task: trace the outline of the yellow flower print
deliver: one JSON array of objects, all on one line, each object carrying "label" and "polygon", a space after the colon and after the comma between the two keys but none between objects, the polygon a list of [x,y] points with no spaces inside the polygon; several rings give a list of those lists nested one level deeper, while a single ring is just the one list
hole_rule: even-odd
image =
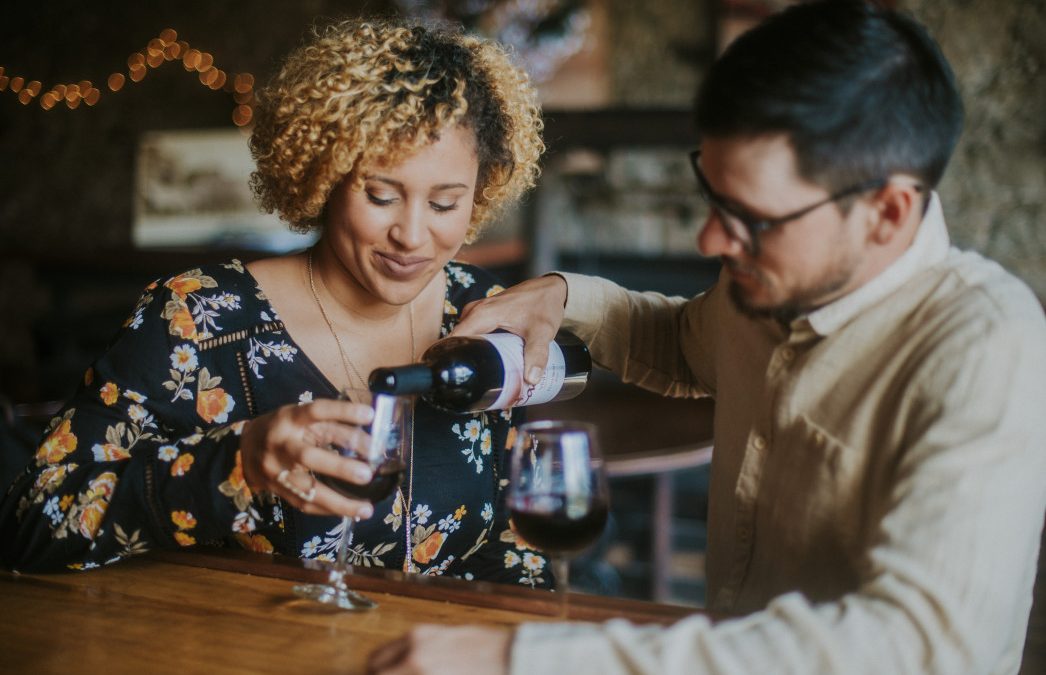
[{"label": "yellow flower print", "polygon": [[187,295],[198,290],[203,287],[200,278],[186,274],[182,274],[170,280],[164,284],[168,288],[176,295],[180,296],[184,299]]},{"label": "yellow flower print", "polygon": [[502,292],[506,289],[499,284],[495,284],[489,288],[486,292],[485,296],[489,298]]},{"label": "yellow flower print", "polygon": [[77,464],[68,464],[64,465],[50,465],[43,469],[37,477],[33,489],[34,493],[43,491],[49,494],[54,492],[64,481],[69,472],[73,471],[77,468]]},{"label": "yellow flower print", "polygon": [[444,314],[449,316],[453,316],[459,314],[458,309],[451,303],[447,299],[444,302]]},{"label": "yellow flower print", "polygon": [[446,538],[445,532],[435,531],[427,538],[422,542],[413,548],[412,557],[415,562],[419,564],[426,564],[431,560],[437,556]]},{"label": "yellow flower print", "polygon": [[219,485],[219,491],[224,495],[232,499],[237,508],[241,511],[245,511],[248,507],[252,498],[252,494],[250,489],[244,480],[242,468],[242,454],[237,450],[235,457],[235,465],[233,469],[230,473],[227,480]]},{"label": "yellow flower print", "polygon": [[74,500],[74,496],[70,494],[62,497],[59,503],[59,509],[63,512],[67,511]]},{"label": "yellow flower print", "polygon": [[91,448],[96,461],[112,461],[125,460],[131,457],[130,453],[127,449],[111,443],[96,444]]},{"label": "yellow flower print", "polygon": [[98,500],[85,505],[80,511],[77,521],[77,529],[82,536],[92,541],[100,528],[106,510],[108,505],[108,501]]},{"label": "yellow flower print", "polygon": [[457,509],[454,514],[454,519],[459,521],[467,514],[467,510],[465,506],[461,505]]},{"label": "yellow flower print", "polygon": [[170,471],[171,476],[174,477],[184,476],[188,472],[194,461],[194,456],[189,453],[183,453],[177,457],[177,458],[172,464]]},{"label": "yellow flower print", "polygon": [[119,394],[119,390],[116,384],[112,382],[107,382],[100,390],[101,399],[104,402],[106,406],[112,406],[118,400]]},{"label": "yellow flower print", "polygon": [[274,545],[263,535],[235,534],[235,538],[244,549],[257,552],[270,554],[274,552]]},{"label": "yellow flower print", "polygon": [[516,426],[510,427],[506,437],[505,448],[510,450],[514,445],[518,434]]},{"label": "yellow flower print", "polygon": [[165,312],[164,318],[169,318],[169,333],[186,340],[195,340],[197,336],[196,324],[187,306],[183,303],[179,303],[171,312]]},{"label": "yellow flower print", "polygon": [[48,436],[38,450],[36,454],[37,461],[49,464],[56,464],[77,448],[77,437],[71,433],[71,419],[66,418]]},{"label": "yellow flower print", "polygon": [[196,409],[200,417],[209,423],[216,423],[221,424],[227,422],[229,413],[235,406],[235,400],[219,387],[198,392]]},{"label": "yellow flower print", "polygon": [[179,531],[174,534],[175,539],[181,546],[186,547],[196,545],[196,541],[194,537],[187,533],[182,531]]},{"label": "yellow flower print", "polygon": [[173,511],[171,514],[171,521],[181,530],[193,529],[197,524],[197,521],[190,511]]},{"label": "yellow flower print", "polygon": [[90,482],[86,491],[80,498],[81,507],[78,514],[73,513],[69,515],[76,518],[76,527],[79,533],[88,540],[93,540],[99,530],[117,481],[116,473],[111,472],[104,472]]},{"label": "yellow flower print", "polygon": [[114,491],[117,481],[117,475],[113,472],[104,472],[91,481],[85,494],[89,500],[103,500],[108,501]]}]

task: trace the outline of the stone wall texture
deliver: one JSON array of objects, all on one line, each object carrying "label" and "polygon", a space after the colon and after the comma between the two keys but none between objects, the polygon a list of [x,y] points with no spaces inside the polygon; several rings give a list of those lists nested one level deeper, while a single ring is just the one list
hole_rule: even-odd
[{"label": "stone wall texture", "polygon": [[975,249],[995,260],[1027,282],[1042,301],[1046,299],[1046,0],[903,0],[898,4],[924,23],[936,37],[956,73],[966,108],[966,128],[951,164],[939,189],[954,242],[962,248]]}]

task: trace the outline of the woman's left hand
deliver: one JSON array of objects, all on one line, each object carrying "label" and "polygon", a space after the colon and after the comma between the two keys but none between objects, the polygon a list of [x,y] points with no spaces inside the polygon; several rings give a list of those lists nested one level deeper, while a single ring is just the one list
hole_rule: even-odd
[{"label": "woman's left hand", "polygon": [[328,448],[333,444],[349,448],[364,447],[368,436],[362,427],[373,419],[373,410],[368,406],[343,400],[319,399],[303,405],[287,405],[249,421],[241,434],[241,453],[244,478],[251,490],[272,492],[305,513],[321,515],[335,515],[365,519],[374,513],[370,502],[348,498],[315,479],[315,474],[323,474],[357,484],[365,484],[373,477],[370,467],[364,462],[344,457]]}]

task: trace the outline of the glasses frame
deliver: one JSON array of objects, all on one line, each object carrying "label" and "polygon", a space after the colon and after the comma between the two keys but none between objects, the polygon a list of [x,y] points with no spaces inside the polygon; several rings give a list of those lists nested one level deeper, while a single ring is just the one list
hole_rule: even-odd
[{"label": "glasses frame", "polygon": [[[689,158],[697,180],[700,194],[712,210],[726,216],[720,218],[728,235],[742,246],[748,254],[754,257],[758,256],[760,251],[759,237],[762,232],[785,224],[803,217],[817,209],[845,198],[874,189],[878,190],[885,186],[889,180],[880,177],[863,181],[832,194],[820,201],[779,217],[761,218],[742,212],[728,205],[725,199],[716,193],[701,170],[698,162],[701,155],[701,149],[689,152]],[[743,232],[737,228],[737,222],[744,226]]]}]

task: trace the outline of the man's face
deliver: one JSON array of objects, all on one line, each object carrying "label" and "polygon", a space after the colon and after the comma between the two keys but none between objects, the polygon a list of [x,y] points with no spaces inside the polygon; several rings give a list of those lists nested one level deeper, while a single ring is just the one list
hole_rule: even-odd
[{"label": "man's face", "polygon": [[[862,222],[868,213],[859,201],[845,216],[836,203],[828,203],[800,217],[759,233],[759,255],[753,255],[727,231],[720,212],[713,208],[698,238],[698,247],[703,255],[720,257],[728,272],[730,296],[741,310],[755,316],[770,316],[788,320],[825,304],[857,287],[868,237]],[[736,213],[745,213],[757,219],[773,219],[798,211],[829,197],[829,191],[798,177],[794,151],[785,135],[755,137],[705,138],[698,166],[717,197]]]}]

